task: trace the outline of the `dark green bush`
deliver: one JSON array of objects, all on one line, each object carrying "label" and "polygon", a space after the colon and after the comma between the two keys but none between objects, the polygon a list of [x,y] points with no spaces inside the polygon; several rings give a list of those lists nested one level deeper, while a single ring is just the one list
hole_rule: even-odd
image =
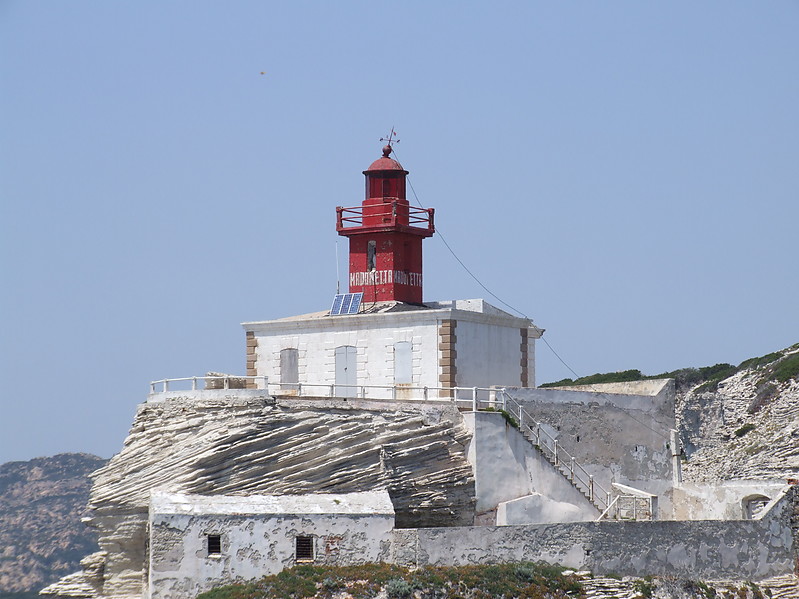
[{"label": "dark green bush", "polygon": [[257,582],[224,586],[199,595],[197,599],[303,599],[316,596],[329,598],[335,591],[343,589],[357,599],[372,599],[383,586],[391,599],[409,599],[417,589],[425,597],[434,597],[438,599],[453,599],[467,597],[474,599],[495,599],[499,597],[516,597],[520,599],[565,599],[582,594],[582,584],[573,576],[564,576],[562,567],[533,563],[512,563],[479,566],[445,567],[423,567],[413,571],[389,564],[372,564],[344,567],[320,566],[295,566],[276,575],[265,577]]},{"label": "dark green bush", "polygon": [[795,353],[790,355],[777,363],[770,378],[780,383],[784,383],[791,379],[799,379],[799,353]]},{"label": "dark green bush", "polygon": [[747,368],[756,368],[774,362],[779,359],[782,355],[780,352],[773,352],[760,357],[750,358],[741,362],[738,367],[739,370]]},{"label": "dark green bush", "polygon": [[412,595],[414,588],[410,583],[402,579],[392,579],[387,582],[386,587],[386,591],[389,598],[394,599],[406,599]]}]

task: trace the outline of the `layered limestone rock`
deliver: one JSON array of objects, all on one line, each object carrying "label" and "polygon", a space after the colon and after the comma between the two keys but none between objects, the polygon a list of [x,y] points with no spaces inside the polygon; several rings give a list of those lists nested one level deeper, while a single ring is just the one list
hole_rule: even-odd
[{"label": "layered limestone rock", "polygon": [[782,479],[799,477],[799,380],[791,378],[783,382],[774,379],[772,373],[783,361],[799,354],[799,348],[796,346],[773,354],[774,358],[749,368],[744,368],[719,383],[715,390],[705,384],[677,394],[677,420],[688,458],[683,467],[684,480],[692,482],[711,482],[734,479]]},{"label": "layered limestone rock", "polygon": [[[294,494],[331,492],[342,493],[387,488],[393,501],[398,528],[472,524],[474,516],[474,483],[465,452],[470,436],[452,405],[360,404],[357,408],[344,401],[275,401],[265,395],[253,397],[252,392],[220,391],[218,399],[173,398],[140,406],[122,451],[95,474],[90,503],[90,525],[98,531],[100,549],[105,552],[102,589],[95,589],[93,596],[140,597],[146,574],[146,524],[150,490],[156,488],[168,491],[204,495]],[[87,589],[93,588],[85,574],[47,590],[59,596],[87,596]]]}]

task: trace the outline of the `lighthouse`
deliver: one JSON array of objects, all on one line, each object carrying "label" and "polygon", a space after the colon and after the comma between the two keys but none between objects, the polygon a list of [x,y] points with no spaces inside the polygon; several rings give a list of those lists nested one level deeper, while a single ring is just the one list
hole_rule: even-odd
[{"label": "lighthouse", "polygon": [[278,319],[242,323],[246,333],[246,371],[251,385],[260,384],[279,395],[340,398],[405,399],[454,398],[456,388],[468,388],[488,398],[489,388],[498,386],[519,387],[534,386],[535,342],[543,333],[530,319],[509,314],[481,299],[423,300],[422,244],[435,233],[434,210],[412,207],[406,197],[407,170],[393,157],[390,142],[365,172],[365,196],[360,206],[336,208],[336,232],[349,239],[349,294],[337,294],[331,309]]},{"label": "lighthouse", "polygon": [[406,197],[406,179],[408,172],[390,156],[392,149],[390,144],[383,147],[383,156],[375,161],[363,173],[366,179],[365,198],[360,207],[336,207],[337,217],[336,227],[338,234],[349,238],[349,293],[363,293],[363,303],[392,301],[419,304],[423,302],[422,283],[422,243],[424,238],[432,236],[434,232],[434,210],[411,207]]}]

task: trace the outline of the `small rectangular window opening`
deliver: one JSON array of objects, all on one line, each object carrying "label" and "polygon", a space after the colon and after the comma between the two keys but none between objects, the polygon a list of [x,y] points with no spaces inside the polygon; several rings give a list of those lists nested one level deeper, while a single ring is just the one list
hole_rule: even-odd
[{"label": "small rectangular window opening", "polygon": [[376,241],[370,240],[367,245],[367,270],[371,271],[376,269]]},{"label": "small rectangular window opening", "polygon": [[221,555],[221,535],[208,534],[207,537],[208,555]]},{"label": "small rectangular window opening", "polygon": [[313,542],[313,537],[307,536],[297,536],[295,542],[295,555],[296,561],[313,561],[314,557]]}]

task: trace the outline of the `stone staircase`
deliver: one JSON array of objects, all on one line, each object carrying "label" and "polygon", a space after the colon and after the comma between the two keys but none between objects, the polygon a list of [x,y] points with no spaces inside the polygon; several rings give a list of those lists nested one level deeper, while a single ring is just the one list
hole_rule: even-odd
[{"label": "stone staircase", "polygon": [[557,439],[548,434],[541,424],[535,421],[524,408],[519,401],[503,390],[502,395],[502,402],[507,413],[516,419],[521,433],[557,471],[567,479],[572,485],[576,489],[599,510],[603,517],[612,508],[613,502],[610,492],[594,481],[593,476],[567,452],[560,446]]}]

